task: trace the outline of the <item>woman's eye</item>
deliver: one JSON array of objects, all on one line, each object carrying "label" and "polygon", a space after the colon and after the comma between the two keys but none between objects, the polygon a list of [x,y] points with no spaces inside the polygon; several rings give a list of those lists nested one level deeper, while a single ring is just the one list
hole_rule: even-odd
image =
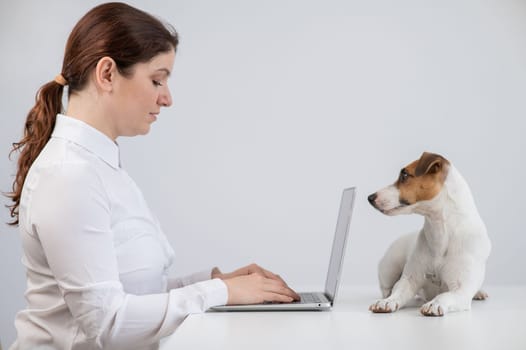
[{"label": "woman's eye", "polygon": [[162,86],[162,83],[160,81],[156,80],[152,80],[153,84],[156,86]]}]

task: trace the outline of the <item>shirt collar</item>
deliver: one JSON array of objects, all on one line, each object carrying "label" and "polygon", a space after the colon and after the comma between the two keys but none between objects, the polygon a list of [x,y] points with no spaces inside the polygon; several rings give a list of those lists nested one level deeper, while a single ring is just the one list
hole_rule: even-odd
[{"label": "shirt collar", "polygon": [[97,156],[109,165],[116,169],[120,168],[119,146],[107,136],[95,128],[80,120],[62,114],[58,114],[56,120],[54,129],[51,137],[65,139],[78,145]]}]

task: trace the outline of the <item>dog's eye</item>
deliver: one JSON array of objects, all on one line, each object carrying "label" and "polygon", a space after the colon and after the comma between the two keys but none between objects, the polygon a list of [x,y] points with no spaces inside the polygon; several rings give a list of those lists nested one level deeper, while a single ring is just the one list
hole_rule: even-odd
[{"label": "dog's eye", "polygon": [[407,169],[402,169],[400,173],[399,179],[402,183],[406,181],[408,179],[409,175],[406,170]]}]

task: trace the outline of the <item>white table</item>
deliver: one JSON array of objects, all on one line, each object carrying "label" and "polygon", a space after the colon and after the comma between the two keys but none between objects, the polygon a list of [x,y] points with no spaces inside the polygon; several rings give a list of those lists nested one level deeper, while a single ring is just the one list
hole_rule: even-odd
[{"label": "white table", "polygon": [[244,312],[210,313],[190,315],[173,335],[165,339],[161,344],[161,349],[227,349],[231,350],[242,349],[372,349],[392,350],[397,349],[434,349],[449,350],[454,349],[471,350],[496,349],[503,350],[526,350],[526,286],[520,287],[489,287],[484,289],[491,296],[485,301],[473,301],[472,311],[451,313],[443,317],[425,317],[420,314],[416,304],[392,314],[374,314],[368,311],[368,305],[377,298],[380,293],[374,288],[348,288],[340,291],[339,300],[331,312]]}]

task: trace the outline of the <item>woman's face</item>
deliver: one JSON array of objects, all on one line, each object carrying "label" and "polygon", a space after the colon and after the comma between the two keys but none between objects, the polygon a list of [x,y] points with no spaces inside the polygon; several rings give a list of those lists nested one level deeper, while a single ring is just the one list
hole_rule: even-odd
[{"label": "woman's face", "polygon": [[150,125],[156,120],[161,108],[170,106],[173,103],[167,82],[173,67],[175,56],[174,50],[170,50],[169,52],[161,53],[156,56],[146,63],[139,63],[135,65],[131,77],[126,77],[118,73],[113,92],[114,94],[112,113],[112,118],[114,118],[115,138],[119,136],[128,136],[143,135],[148,133],[150,129]]}]

